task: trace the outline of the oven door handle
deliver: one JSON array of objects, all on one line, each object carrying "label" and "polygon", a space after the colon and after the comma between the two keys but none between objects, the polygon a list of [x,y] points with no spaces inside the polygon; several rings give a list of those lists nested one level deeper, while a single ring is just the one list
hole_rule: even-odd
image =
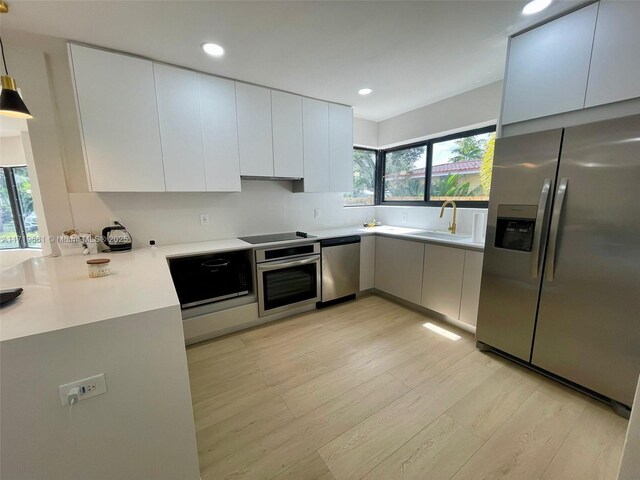
[{"label": "oven door handle", "polygon": [[312,256],[314,257],[291,261],[288,260],[271,262],[260,264],[259,263],[257,267],[259,271],[269,271],[291,267],[301,266],[319,262],[320,258],[319,256]]}]

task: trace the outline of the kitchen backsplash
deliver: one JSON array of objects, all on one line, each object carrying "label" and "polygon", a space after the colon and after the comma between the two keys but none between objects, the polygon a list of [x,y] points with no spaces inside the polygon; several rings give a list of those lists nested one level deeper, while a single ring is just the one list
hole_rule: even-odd
[{"label": "kitchen backsplash", "polygon": [[[192,242],[235,237],[245,235],[301,230],[317,230],[345,226],[359,225],[374,218],[384,224],[442,230],[446,230],[452,213],[448,208],[443,219],[439,219],[439,207],[343,207],[342,193],[313,193],[295,194],[291,192],[292,183],[285,181],[242,180],[242,193],[69,193],[75,228],[97,234],[114,220],[118,220],[124,224],[133,237],[135,247],[145,247],[152,238],[160,245]],[[458,232],[471,235],[473,212],[487,212],[482,209],[458,209]],[[203,212],[209,215],[209,225],[200,226],[200,216]],[[314,209],[319,209],[319,216],[314,216]]]},{"label": "kitchen backsplash", "polygon": [[[151,238],[157,241],[158,245],[193,242],[255,234],[302,230],[315,230],[361,224],[375,216],[375,207],[360,207],[344,208],[342,193],[292,193],[292,182],[283,181],[242,180],[242,192],[234,193],[69,193],[75,228],[97,234],[115,219],[121,221],[134,238],[134,247],[146,246]],[[209,215],[209,226],[200,226],[200,216],[203,212]],[[314,209],[319,209],[318,216],[314,216]]]},{"label": "kitchen backsplash", "polygon": [[[416,207],[394,206],[380,206],[376,208],[376,220],[389,225],[430,229],[446,231],[452,216],[451,206],[446,208],[443,218],[439,218],[440,212],[440,207]],[[484,226],[486,222],[487,209],[457,208],[457,232],[461,234],[471,235],[472,231],[473,217],[473,213],[481,213],[484,217]]]}]

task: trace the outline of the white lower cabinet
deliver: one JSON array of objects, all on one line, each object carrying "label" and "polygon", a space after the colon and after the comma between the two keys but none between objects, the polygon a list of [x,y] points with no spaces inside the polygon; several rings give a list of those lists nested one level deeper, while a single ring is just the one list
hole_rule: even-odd
[{"label": "white lower cabinet", "polygon": [[453,319],[458,320],[460,311],[460,303],[462,288],[465,257],[465,250],[430,244],[424,244],[423,278],[422,287],[422,306]]},{"label": "white lower cabinet", "polygon": [[460,304],[460,313],[459,320],[469,325],[476,326],[480,293],[483,259],[483,253],[474,251],[466,251],[465,255],[464,270],[462,286],[462,292]]},{"label": "white lower cabinet", "polygon": [[375,243],[376,258],[375,263],[375,288],[400,298],[419,305],[421,301],[424,247],[424,243],[377,236]]},{"label": "white lower cabinet", "polygon": [[360,292],[374,288],[375,284],[376,239],[374,235],[361,237],[360,256]]}]

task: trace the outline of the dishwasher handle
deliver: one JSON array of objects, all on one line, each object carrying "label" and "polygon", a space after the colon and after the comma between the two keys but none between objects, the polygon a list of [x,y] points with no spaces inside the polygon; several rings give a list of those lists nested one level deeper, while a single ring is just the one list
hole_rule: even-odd
[{"label": "dishwasher handle", "polygon": [[362,242],[361,241],[361,237],[356,235],[352,236],[348,236],[320,240],[320,244],[322,248],[336,246],[358,243]]}]

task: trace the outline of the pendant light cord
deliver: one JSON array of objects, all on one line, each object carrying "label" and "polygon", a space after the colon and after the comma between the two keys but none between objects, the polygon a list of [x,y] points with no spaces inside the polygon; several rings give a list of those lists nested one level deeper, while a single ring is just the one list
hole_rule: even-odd
[{"label": "pendant light cord", "polygon": [[3,64],[4,64],[4,68],[6,75],[9,75],[8,72],[7,66],[4,49],[3,43],[0,35],[0,48],[2,56]]}]

